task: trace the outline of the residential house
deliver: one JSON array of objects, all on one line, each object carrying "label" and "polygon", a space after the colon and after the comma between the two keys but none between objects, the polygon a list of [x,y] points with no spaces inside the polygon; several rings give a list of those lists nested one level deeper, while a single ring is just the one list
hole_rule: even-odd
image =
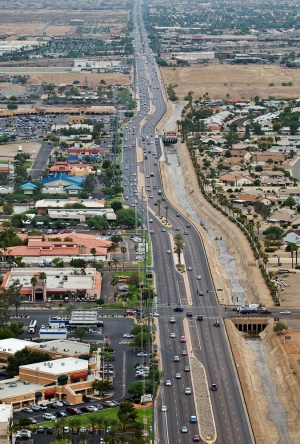
[{"label": "residential house", "polygon": [[283,208],[277,210],[273,213],[271,215],[267,220],[268,223],[276,225],[276,224],[280,225],[281,224],[300,224],[300,215],[294,210],[292,210],[287,208]]},{"label": "residential house", "polygon": [[290,196],[294,198],[300,198],[300,187],[291,187],[293,188],[289,188],[279,189],[275,191],[276,193],[277,198],[281,200],[285,200]]},{"label": "residential house", "polygon": [[32,195],[36,190],[38,185],[35,183],[29,182],[23,183],[25,184],[20,185],[20,190],[24,192],[25,195]]},{"label": "residential house", "polygon": [[279,154],[275,152],[266,151],[258,154],[253,153],[252,156],[252,163],[255,164],[261,165],[268,164],[280,164],[284,163],[288,156],[286,153],[282,154]]},{"label": "residential house", "polygon": [[219,177],[219,181],[223,183],[231,186],[235,186],[252,185],[255,179],[254,179],[248,175],[244,175],[238,172],[236,173],[232,172],[234,173],[228,173],[223,175]]},{"label": "residential house", "polygon": [[264,198],[264,196],[260,195],[244,194],[240,194],[234,201],[234,203],[239,204],[243,203],[247,203],[250,205],[252,205],[257,202],[261,202]]},{"label": "residential house", "polygon": [[67,162],[56,162],[56,164],[51,167],[50,170],[50,174],[53,173],[57,173],[62,172],[68,175],[73,176],[82,176],[84,177],[90,174],[95,174],[95,171],[93,171],[93,167],[91,165],[81,164],[82,163],[76,164],[70,164]]}]

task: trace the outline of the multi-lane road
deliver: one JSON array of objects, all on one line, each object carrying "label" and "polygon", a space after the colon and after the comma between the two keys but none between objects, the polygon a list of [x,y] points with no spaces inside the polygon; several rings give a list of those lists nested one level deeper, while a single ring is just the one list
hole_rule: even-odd
[{"label": "multi-lane road", "polygon": [[[150,48],[141,13],[141,3],[137,1],[134,8],[134,43],[136,54],[137,97],[139,101],[139,111],[133,120],[129,122],[124,131],[124,144],[127,148],[124,152],[124,186],[128,204],[137,207],[139,211],[148,208],[143,213],[145,224],[151,230],[156,288],[158,295],[157,305],[163,315],[159,321],[159,344],[163,369],[165,373],[156,405],[156,426],[159,442],[167,444],[187,443],[193,441],[193,435],[198,434],[198,424],[189,424],[190,416],[196,414],[194,396],[184,394],[186,387],[192,387],[191,374],[184,371],[184,367],[189,364],[189,357],[180,355],[185,345],[179,342],[180,336],[184,335],[183,319],[187,310],[193,310],[194,316],[187,321],[194,355],[205,367],[208,384],[214,383],[218,384],[218,391],[211,393],[211,400],[219,443],[251,443],[253,440],[229,347],[222,323],[220,328],[215,328],[213,320],[219,317],[220,313],[204,249],[198,233],[182,215],[178,215],[171,203],[163,200],[160,209],[165,212],[164,207],[168,206],[168,219],[173,227],[163,231],[163,226],[155,215],[158,207],[153,204],[159,199],[164,199],[163,193],[158,195],[158,190],[163,190],[158,164],[163,154],[160,139],[154,137],[156,125],[165,113],[166,106],[154,57]],[[172,251],[171,237],[180,232],[184,237],[184,263],[192,270],[187,272],[188,286],[182,277],[175,269],[173,254],[167,254],[168,249]],[[145,186],[142,191],[139,186],[141,173],[145,175]],[[174,313],[173,308],[179,304],[184,308],[183,313]],[[174,315],[176,319],[175,324],[169,324],[169,318]],[[202,314],[204,318],[202,322],[197,320],[196,313]],[[197,295],[197,289],[205,291],[205,295],[201,297]],[[141,194],[146,197],[147,206],[141,202]],[[189,432],[181,433],[182,426],[187,426]],[[172,386],[165,386],[166,379],[171,379]],[[161,405],[167,405],[167,412],[161,412]],[[180,356],[180,362],[174,362],[174,355]],[[177,372],[181,372],[181,379],[174,378]],[[170,338],[170,333],[175,333],[175,338]],[[201,280],[196,279],[201,274]]]}]

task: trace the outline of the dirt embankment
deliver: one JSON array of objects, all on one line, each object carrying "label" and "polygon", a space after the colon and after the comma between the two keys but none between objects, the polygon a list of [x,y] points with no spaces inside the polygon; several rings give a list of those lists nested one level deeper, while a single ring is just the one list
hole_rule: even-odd
[{"label": "dirt embankment", "polygon": [[[287,330],[284,334],[279,336],[274,333],[270,323],[265,330],[260,335],[262,339],[269,367],[274,381],[277,387],[277,394],[286,411],[287,415],[288,430],[291,439],[296,443],[300,443],[300,392],[299,388],[300,374],[299,366],[300,352],[300,335],[299,331],[291,330]],[[272,440],[267,441],[272,443]]]},{"label": "dirt embankment", "polygon": [[264,393],[261,379],[259,375],[256,363],[256,358],[252,349],[246,344],[243,333],[239,332],[233,323],[230,319],[225,319],[224,321],[237,370],[239,378],[241,384],[255,439],[257,443],[274,442],[278,442],[278,435],[277,430],[273,423],[268,417],[268,403]]},{"label": "dirt embankment", "polygon": [[[242,232],[228,218],[224,216],[210,205],[203,196],[199,188],[197,180],[187,147],[184,143],[177,144],[177,154],[185,186],[187,199],[194,210],[203,220],[218,232],[221,237],[225,240],[229,253],[234,257],[236,263],[235,272],[238,276],[245,295],[249,303],[261,303],[268,306],[272,305],[270,293],[262,277],[260,270],[257,266],[251,249],[248,242]],[[227,274],[219,262],[219,249],[216,241],[210,237],[205,228],[199,224],[192,221],[199,231],[201,235],[216,288],[222,288],[223,292],[216,292],[220,303],[233,304],[231,284]],[[163,179],[165,193],[172,204],[182,211],[174,188],[168,165],[161,162],[161,171]]]}]

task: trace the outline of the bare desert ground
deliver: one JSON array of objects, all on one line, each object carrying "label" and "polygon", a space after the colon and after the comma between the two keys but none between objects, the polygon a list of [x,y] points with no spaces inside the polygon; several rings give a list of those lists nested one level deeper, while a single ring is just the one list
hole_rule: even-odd
[{"label": "bare desert ground", "polygon": [[[182,100],[187,92],[193,90],[195,98],[203,96],[207,91],[211,99],[225,99],[228,93],[230,98],[244,98],[249,99],[257,95],[262,98],[267,98],[271,96],[278,98],[296,98],[300,96],[300,70],[271,65],[266,66],[262,65],[227,65],[218,64],[207,66],[193,66],[181,68],[173,68],[169,67],[161,69],[165,86],[167,86],[171,83],[179,84],[175,89],[176,95]],[[293,86],[282,86],[282,82],[292,82]],[[274,86],[269,86],[270,83],[274,83]]]},{"label": "bare desert ground", "polygon": [[46,22],[36,21],[38,22],[25,23],[27,22],[7,23],[1,23],[0,30],[0,35],[22,35],[24,34],[29,36],[33,36],[37,34],[39,32],[46,26]]},{"label": "bare desert ground", "polygon": [[51,25],[46,31],[46,35],[55,36],[60,36],[67,35],[73,33],[76,28],[73,26],[59,26]]},{"label": "bare desert ground", "polygon": [[19,151],[19,146],[22,146],[23,152],[29,153],[31,156],[31,160],[34,160],[39,151],[41,144],[39,143],[34,142],[31,142],[27,143],[15,143],[0,145],[0,162],[4,160],[7,160],[12,161],[14,157]]},{"label": "bare desert ground", "polygon": [[69,72],[63,73],[43,73],[45,72],[30,73],[26,72],[26,67],[24,70],[24,74],[28,74],[30,78],[27,83],[37,85],[35,84],[40,84],[43,82],[50,83],[54,82],[56,85],[67,84],[72,84],[75,80],[93,82],[100,82],[101,79],[105,80],[108,84],[112,84],[117,83],[123,85],[131,82],[131,76],[117,73],[73,73]]}]

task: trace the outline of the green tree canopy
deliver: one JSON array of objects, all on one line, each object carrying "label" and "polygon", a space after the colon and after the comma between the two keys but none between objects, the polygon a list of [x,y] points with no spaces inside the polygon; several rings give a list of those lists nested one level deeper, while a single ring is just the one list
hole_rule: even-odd
[{"label": "green tree canopy", "polygon": [[18,351],[12,356],[6,369],[6,378],[13,378],[19,374],[19,366],[37,363],[52,360],[51,356],[47,353],[36,351],[32,351],[25,348],[25,349]]},{"label": "green tree canopy", "polygon": [[272,226],[266,229],[263,233],[267,238],[272,239],[280,239],[284,236],[284,232],[285,233],[283,229],[277,226]]}]

